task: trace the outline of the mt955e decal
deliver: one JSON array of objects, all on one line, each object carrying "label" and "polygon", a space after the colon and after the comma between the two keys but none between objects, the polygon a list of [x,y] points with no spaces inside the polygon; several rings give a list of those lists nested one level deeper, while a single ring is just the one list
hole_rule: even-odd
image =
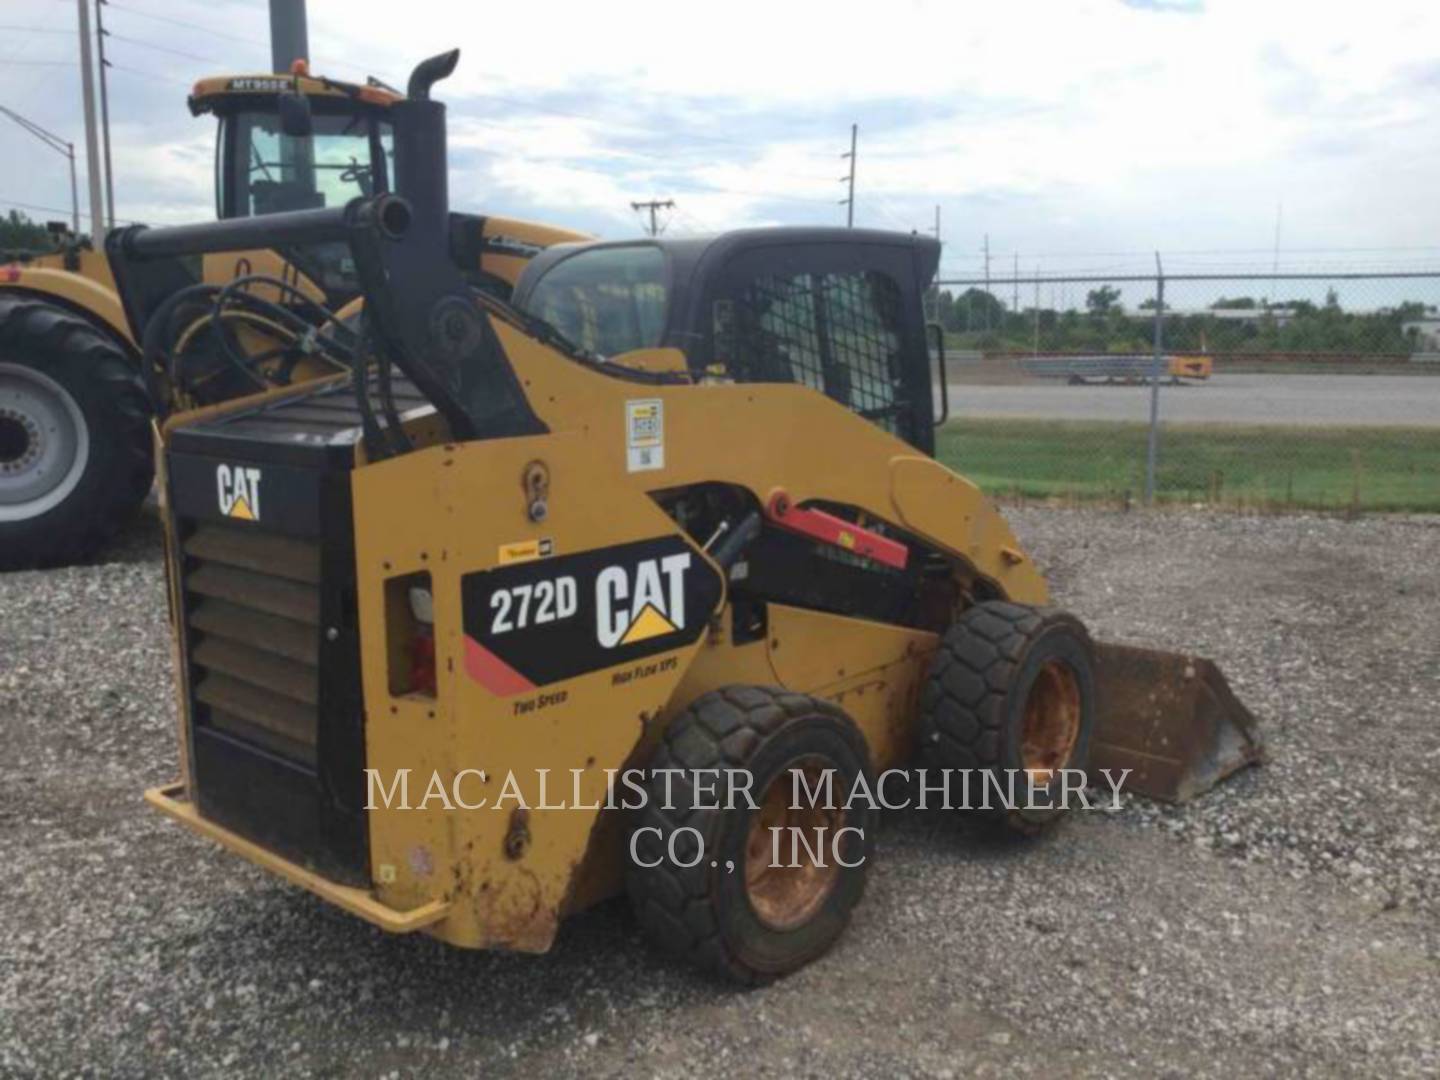
[{"label": "mt955e decal", "polygon": [[507,697],[592,671],[615,666],[691,644],[698,638],[720,602],[723,582],[714,567],[677,535],[553,558],[545,558],[467,575],[462,580],[466,674],[499,696]]}]

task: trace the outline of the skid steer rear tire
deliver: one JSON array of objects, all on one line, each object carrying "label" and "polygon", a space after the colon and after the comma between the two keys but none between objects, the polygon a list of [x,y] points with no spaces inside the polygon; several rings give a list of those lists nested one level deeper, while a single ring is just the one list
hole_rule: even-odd
[{"label": "skid steer rear tire", "polygon": [[90,558],[141,505],[153,482],[149,397],[120,344],[86,320],[48,302],[26,296],[0,295],[0,571],[62,565]]},{"label": "skid steer rear tire", "polygon": [[[982,785],[988,785],[989,816],[1022,834],[1034,835],[1063,819],[1061,769],[1085,770],[1096,712],[1093,646],[1081,621],[1064,611],[990,600],[966,609],[944,635],[922,694],[918,736],[926,768],[972,770],[969,796],[972,806],[981,802]],[[1033,807],[1028,807],[1027,769],[1050,775]],[[1014,778],[1015,806],[1001,807],[997,791],[1010,792],[1010,777]]]},{"label": "skid steer rear tire", "polygon": [[[673,954],[737,984],[756,985],[794,971],[825,953],[842,934],[864,890],[875,829],[875,811],[863,798],[844,806],[858,776],[874,790],[868,747],[854,723],[834,704],[773,688],[736,686],[706,694],[673,720],[654,755],[648,774],[646,803],[632,827],[625,883],[639,922],[652,940]],[[813,840],[815,827],[825,826],[823,859],[809,861],[800,847],[797,867],[775,866],[768,828],[802,827]],[[812,790],[821,784],[822,769],[831,769],[831,797],[820,800],[829,810],[798,812],[787,818],[794,768],[802,769]],[[751,777],[754,807],[738,790],[732,807],[726,804],[727,775]],[[697,770],[720,770],[717,788],[698,792],[688,778],[714,776]],[[791,862],[789,840],[782,838],[781,863]],[[666,775],[671,779],[667,809]]]}]

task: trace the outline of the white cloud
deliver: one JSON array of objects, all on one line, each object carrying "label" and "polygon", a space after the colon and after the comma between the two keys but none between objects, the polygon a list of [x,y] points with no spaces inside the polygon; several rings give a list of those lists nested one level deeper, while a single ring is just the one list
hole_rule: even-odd
[{"label": "white cloud", "polygon": [[[852,116],[861,122],[857,217],[866,224],[924,228],[940,203],[958,261],[989,233],[996,249],[1030,251],[1253,247],[1269,242],[1277,200],[1284,200],[1287,237],[1310,247],[1422,243],[1440,227],[1440,209],[1429,194],[1440,151],[1428,128],[1440,97],[1440,7],[1422,0],[1373,0],[1361,9],[1339,0],[1125,4],[1114,0],[1018,0],[1002,5],[733,0],[722,6],[639,0],[608,4],[486,5],[414,0],[400,15],[388,0],[310,0],[312,68],[346,79],[373,72],[401,85],[415,61],[456,44],[463,48],[460,71],[437,92],[451,104],[454,201],[466,208],[525,214],[612,234],[636,231],[631,199],[675,196],[677,228],[722,227],[778,221],[840,221],[841,159]],[[116,45],[116,59],[152,76],[112,79],[120,180],[122,214],[168,220],[210,212],[209,125],[183,115],[184,84],[208,65]],[[216,4],[203,21],[229,38],[132,18],[123,32],[173,49],[235,60],[233,68],[254,68],[267,32],[263,4]],[[28,93],[42,121],[79,134],[70,71],[0,66],[0,102]],[[39,161],[0,185],[0,196],[52,204],[62,193],[63,167],[47,173]],[[56,19],[54,0],[17,0],[16,24]],[[134,9],[189,18],[156,0],[130,0]],[[26,56],[58,51],[52,42],[23,41]],[[0,152],[30,159],[6,131]]]}]

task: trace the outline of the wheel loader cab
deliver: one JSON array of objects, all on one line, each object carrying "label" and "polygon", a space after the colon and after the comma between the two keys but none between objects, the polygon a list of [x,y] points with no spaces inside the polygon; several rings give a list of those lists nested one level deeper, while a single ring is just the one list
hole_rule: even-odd
[{"label": "wheel loader cab", "polygon": [[[352,200],[396,191],[395,140],[391,108],[405,96],[375,80],[358,84],[310,75],[302,64],[292,74],[218,76],[197,81],[188,102],[192,115],[212,115],[218,119],[214,160],[216,216],[223,220],[344,206]],[[508,298],[521,269],[535,253],[554,243],[586,239],[584,234],[543,224],[454,212],[450,228],[451,256],[473,285]],[[269,252],[248,252],[212,260],[206,279],[217,280],[243,272],[298,273],[303,285],[313,285],[312,296],[339,307],[360,293],[353,260],[343,242],[292,247],[280,258]]]},{"label": "wheel loader cab", "polygon": [[[311,77],[302,64],[290,75],[251,75],[211,77],[198,81],[188,101],[191,114],[216,116],[215,181],[216,215],[220,220],[343,206],[351,200],[393,190],[393,129],[387,118],[389,107],[402,96],[379,85],[358,85]],[[353,262],[343,244],[333,243],[282,253],[286,261],[331,302],[342,303],[358,294]],[[247,253],[249,264],[268,262],[267,253]]]},{"label": "wheel loader cab", "polygon": [[515,305],[547,321],[578,346],[607,358],[635,350],[669,346],[682,352],[693,378],[752,383],[791,383],[815,389],[928,454],[934,450],[932,377],[921,298],[938,265],[939,245],[930,239],[912,235],[837,228],[771,228],[740,230],[712,237],[559,245],[537,256],[516,286]]},{"label": "wheel loader cab", "polygon": [[[176,269],[160,291],[201,284],[171,316],[173,336],[164,359],[135,333],[122,296],[109,258],[83,241],[25,263],[0,266],[0,421],[0,499],[0,569],[22,569],[89,559],[137,512],[152,484],[150,419],[337,373],[334,363],[313,346],[314,334],[331,337],[356,320],[361,285],[354,257],[343,238],[295,245],[261,229],[244,246],[196,252],[195,266]],[[227,75],[199,80],[188,102],[194,115],[216,116],[215,201],[221,227],[298,213],[339,213],[347,203],[404,188],[393,113],[406,107],[406,95],[372,82],[363,86],[310,75],[302,67],[289,74]],[[528,260],[550,244],[588,239],[575,231],[489,215],[450,213],[442,252],[471,286],[507,298]],[[414,159],[424,192],[411,192],[416,206],[445,207],[444,174]],[[206,316],[217,297],[233,285],[223,330]],[[321,306],[337,317],[321,319]]]},{"label": "wheel loader cab", "polygon": [[226,218],[346,205],[352,198],[369,197],[389,190],[394,137],[382,107],[357,106],[349,102],[314,109],[309,135],[286,135],[272,101],[267,108],[242,101],[229,102],[218,114],[216,196],[217,217]]}]

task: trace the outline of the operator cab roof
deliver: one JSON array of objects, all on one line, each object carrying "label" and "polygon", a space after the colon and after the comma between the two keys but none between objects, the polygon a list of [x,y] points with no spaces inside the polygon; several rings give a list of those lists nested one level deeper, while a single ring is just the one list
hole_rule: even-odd
[{"label": "operator cab roof", "polygon": [[[940,244],[931,236],[874,229],[823,228],[819,226],[780,226],[762,229],[739,229],[710,236],[650,236],[628,240],[593,240],[587,243],[561,243],[536,254],[517,283],[513,302],[520,309],[545,318],[544,299],[533,294],[548,274],[568,262],[596,252],[659,251],[665,263],[649,281],[661,288],[655,320],[665,325],[644,344],[678,347],[697,370],[707,365],[713,304],[721,295],[765,276],[881,273],[892,279],[899,295],[915,305],[913,317],[923,322],[918,300],[935,276],[940,260]],[[596,281],[605,282],[606,265],[596,263]]]},{"label": "operator cab roof", "polygon": [[915,233],[855,228],[807,226],[780,226],[742,229],[691,237],[646,237],[623,240],[604,240],[552,246],[534,258],[517,288],[516,299],[521,304],[535,282],[556,264],[581,252],[601,248],[648,246],[659,248],[667,256],[669,284],[672,288],[681,282],[695,278],[696,270],[723,263],[742,251],[770,249],[776,260],[775,273],[784,272],[787,261],[785,249],[807,248],[812,254],[818,246],[834,247],[837,259],[845,247],[855,250],[883,247],[913,250],[923,288],[938,268],[940,244],[933,238]]},{"label": "operator cab roof", "polygon": [[350,83],[304,73],[298,74],[264,73],[205,77],[196,82],[188,99],[188,105],[192,115],[248,107],[272,107],[277,95],[289,91],[301,92],[320,110],[340,108],[351,102],[384,108],[405,98],[402,94],[373,80],[365,84]]}]

